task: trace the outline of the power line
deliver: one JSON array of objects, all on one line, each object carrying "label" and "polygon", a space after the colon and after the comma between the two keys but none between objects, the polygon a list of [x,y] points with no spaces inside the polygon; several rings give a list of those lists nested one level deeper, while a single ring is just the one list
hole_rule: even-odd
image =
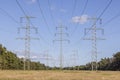
[{"label": "power line", "polygon": [[[99,20],[106,11],[108,9],[112,2],[112,0],[110,0],[106,7],[105,7],[101,13],[98,17]],[[82,40],[86,35],[82,35],[84,36],[80,38],[82,39],[79,40],[79,41],[75,42],[75,44],[79,44],[77,43],[80,42],[80,40]],[[98,21],[97,19],[90,28],[92,28]],[[90,30],[89,30],[85,33],[87,34]],[[101,23],[101,20],[100,21]]]},{"label": "power line", "polygon": [[25,16],[27,16],[27,15],[22,7],[18,1],[19,0],[16,0],[17,5],[18,5]]},{"label": "power line", "polygon": [[48,0],[48,4],[50,12],[50,15],[53,23],[55,26],[55,21],[53,16],[52,13],[51,9],[50,0]]},{"label": "power line", "polygon": [[72,17],[74,13],[76,8],[77,0],[74,0],[74,3],[71,16]]},{"label": "power line", "polygon": [[[81,13],[81,17],[83,15],[86,9],[88,4],[88,0],[86,0],[83,10]],[[72,35],[75,33],[78,27],[77,27],[79,23],[78,22],[72,32]]]},{"label": "power line", "polygon": [[0,8],[1,11],[4,12],[5,16],[6,15],[13,21],[21,26],[23,25],[21,24],[12,16],[6,11],[4,9]]},{"label": "power line", "polygon": [[46,41],[46,40],[42,35],[38,34],[39,35],[41,40],[47,45],[51,46],[51,44]]},{"label": "power line", "polygon": [[[112,1],[113,0],[110,0],[108,4],[104,9],[102,13],[97,17],[100,18],[101,18],[101,17],[109,7],[111,5]],[[96,24],[98,21],[97,19]]]},{"label": "power line", "polygon": [[84,13],[86,9],[88,4],[88,0],[86,0],[85,5],[81,14],[85,14]]},{"label": "power line", "polygon": [[[18,0],[16,0],[16,2],[19,7],[25,16],[27,20],[28,18],[28,16],[25,11],[21,5]],[[30,22],[32,26],[34,26],[31,21]]]},{"label": "power line", "polygon": [[[77,2],[77,0],[74,0],[74,2],[72,12],[70,16],[70,18],[72,18],[74,14],[76,8]],[[74,34],[73,32],[75,31],[71,32]],[[70,24],[69,25],[70,27]]]},{"label": "power line", "polygon": [[[108,9],[112,2],[112,0],[110,0],[106,7],[105,7],[101,13],[98,17],[98,18],[93,24],[91,27],[92,28],[98,21],[106,11]],[[87,33],[90,31],[89,29]],[[85,36],[85,35],[84,34],[84,36]]]},{"label": "power line", "polygon": [[63,18],[63,13],[67,11],[63,8],[63,0],[59,0],[60,2],[59,1],[60,4],[59,6],[60,10],[59,11],[60,15],[59,13],[60,18],[59,19],[59,23],[62,23],[64,19]]},{"label": "power line", "polygon": [[117,18],[120,17],[120,11],[119,13],[111,18],[107,21],[105,22],[102,27],[104,26],[105,28],[105,25],[109,24],[111,22]]},{"label": "power line", "polygon": [[39,0],[37,0],[38,6],[43,18],[48,30],[51,35],[53,34],[51,32],[49,26],[45,17],[42,9],[40,4]]},{"label": "power line", "polygon": [[[103,14],[104,14],[111,4],[112,2],[112,0],[110,0],[106,7],[105,7],[101,13],[98,17],[98,18],[93,24],[90,28],[91,29],[87,29],[89,30],[85,33],[88,34],[88,33],[92,28],[93,27],[95,26],[99,19],[101,24],[101,20],[100,19]],[[86,35],[84,35],[80,40],[75,43],[76,44],[78,44],[79,41],[83,39]]]},{"label": "power line", "polygon": [[[18,1],[18,0],[16,0],[17,3],[21,10],[26,17],[27,20],[27,15],[26,13]],[[41,13],[43,15],[44,19],[45,22],[47,23],[46,19],[45,19],[43,12],[40,6],[40,3],[38,3],[39,4],[39,9],[40,9]],[[39,36],[41,36],[41,38],[48,45],[48,44],[51,45],[40,34]],[[31,20],[29,20],[31,24],[35,28],[34,25],[32,24]],[[47,26],[49,25],[47,24]],[[38,1],[39,2],[39,0]],[[50,28],[48,27],[48,28]],[[48,29],[50,31],[49,29]],[[37,31],[36,31],[37,32]]]},{"label": "power line", "polygon": [[[39,10],[41,13],[44,21],[50,34],[52,34],[50,30],[49,26],[45,17],[42,9],[40,4],[39,0],[37,0],[38,5],[39,9]],[[39,35],[45,44],[50,45],[52,45],[46,41],[43,37],[43,36],[39,34]],[[53,19],[53,16],[50,9],[50,13],[52,14],[50,14],[52,19]],[[48,1],[48,4],[50,8],[50,4],[49,0]]]},{"label": "power line", "polygon": [[[104,9],[101,13],[98,18],[100,19],[101,17],[109,7],[111,5],[112,1],[113,0],[110,0],[106,7]],[[86,35],[82,35],[84,36],[78,41],[74,43],[77,44],[78,44],[79,41],[83,39]],[[98,21],[97,19],[90,28],[92,28]],[[89,30],[85,33],[87,34],[90,30]]]}]

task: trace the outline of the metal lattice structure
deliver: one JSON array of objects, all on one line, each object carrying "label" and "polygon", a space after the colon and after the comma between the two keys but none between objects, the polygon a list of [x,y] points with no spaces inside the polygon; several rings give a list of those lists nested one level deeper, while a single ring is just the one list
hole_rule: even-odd
[{"label": "metal lattice structure", "polygon": [[68,34],[64,32],[65,28],[67,31],[67,27],[66,27],[62,25],[58,26],[60,27],[56,27],[56,28],[58,31],[59,32],[55,34],[55,36],[59,36],[59,39],[53,40],[55,41],[59,41],[60,43],[60,69],[64,68],[63,67],[63,42],[67,41],[68,43],[69,41],[69,40],[64,38],[63,36],[65,35],[68,36]]},{"label": "metal lattice structure", "polygon": [[[97,28],[96,25],[96,21],[100,20],[101,21],[101,19],[97,18],[88,18],[89,20],[93,20],[94,22],[93,26],[90,28],[85,28],[85,35],[88,34],[88,31],[91,31],[92,36],[89,38],[84,38],[84,40],[91,40],[92,42],[92,50],[91,59],[92,57],[91,67],[92,71],[95,70],[97,70],[97,54],[98,56],[97,49],[97,42],[95,41],[100,40],[105,40],[102,38],[98,38],[97,35],[97,30],[99,30],[103,33],[101,34],[104,34],[104,30],[101,28]],[[102,22],[100,22],[100,23],[101,23]]]},{"label": "metal lattice structure", "polygon": [[30,34],[31,34],[31,29],[35,29],[37,34],[37,28],[35,27],[31,27],[32,23],[31,25],[30,19],[35,17],[27,16],[24,17],[19,18],[22,19],[20,20],[26,19],[26,25],[27,26],[18,28],[18,33],[20,33],[20,30],[23,29],[25,30],[25,37],[16,38],[19,39],[26,41],[25,42],[25,47],[24,60],[24,70],[30,70],[30,49],[31,51],[30,46],[31,40],[34,40],[32,39],[37,40],[40,38],[32,38]]}]

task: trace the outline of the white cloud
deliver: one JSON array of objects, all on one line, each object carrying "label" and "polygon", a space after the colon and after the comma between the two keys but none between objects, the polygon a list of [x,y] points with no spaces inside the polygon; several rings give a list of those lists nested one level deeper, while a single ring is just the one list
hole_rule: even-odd
[{"label": "white cloud", "polygon": [[[31,56],[31,59],[35,59],[39,57],[36,56]],[[25,58],[26,57],[20,55],[17,57],[21,58]]]},{"label": "white cloud", "polygon": [[20,58],[26,58],[23,56],[17,56]]},{"label": "white cloud", "polygon": [[37,56],[33,56],[30,58],[34,59],[39,58]]},{"label": "white cloud", "polygon": [[55,11],[57,10],[58,11],[62,13],[66,13],[68,11],[66,9],[55,7],[57,6],[51,5],[50,6],[50,10]]},{"label": "white cloud", "polygon": [[88,18],[88,15],[81,15],[83,16],[78,16],[72,17],[72,22],[77,23],[83,24],[87,22]]}]

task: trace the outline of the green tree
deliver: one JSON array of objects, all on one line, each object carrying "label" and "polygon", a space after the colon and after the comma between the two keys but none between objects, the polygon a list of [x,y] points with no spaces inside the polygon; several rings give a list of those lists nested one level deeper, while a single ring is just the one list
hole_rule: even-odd
[{"label": "green tree", "polygon": [[111,62],[111,59],[109,58],[102,58],[101,61],[98,62],[98,69],[100,70],[104,70],[109,69],[108,65],[109,66]]},{"label": "green tree", "polygon": [[111,67],[111,70],[119,70],[120,72],[120,52],[117,52],[117,53],[113,55],[113,60],[110,67]]},{"label": "green tree", "polygon": [[117,53],[113,55],[113,56],[116,61],[120,61],[120,52],[117,52]]},{"label": "green tree", "polygon": [[[18,69],[23,70],[24,64],[24,59],[22,58],[18,58],[16,54],[10,51],[9,51],[4,47],[0,44],[0,69],[13,69],[11,70]],[[41,62],[34,62],[30,61],[31,65],[32,66],[30,66],[32,70],[41,70],[45,69],[46,66],[45,65],[40,63]]]}]

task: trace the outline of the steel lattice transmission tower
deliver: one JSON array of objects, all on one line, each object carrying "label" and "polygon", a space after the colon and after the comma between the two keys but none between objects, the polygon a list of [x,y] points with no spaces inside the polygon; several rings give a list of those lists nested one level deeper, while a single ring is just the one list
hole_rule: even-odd
[{"label": "steel lattice transmission tower", "polygon": [[[79,57],[78,54],[78,50],[74,50],[72,51],[73,53],[71,56],[73,61],[73,65],[74,71],[76,69],[78,58]],[[77,68],[79,68],[78,66]]]},{"label": "steel lattice transmission tower", "polygon": [[97,18],[88,18],[88,20],[92,20],[94,24],[93,25],[91,28],[85,28],[85,35],[88,34],[88,31],[91,31],[92,36],[89,38],[84,38],[84,40],[91,40],[92,42],[92,56],[91,54],[92,61],[91,65],[92,69],[92,71],[95,70],[97,70],[97,40],[105,40],[102,38],[98,38],[97,35],[97,31],[100,30],[103,35],[104,33],[104,29],[100,28],[98,28],[96,27],[96,23],[99,19],[101,25],[101,19]]},{"label": "steel lattice transmission tower", "polygon": [[68,36],[68,33],[65,33],[64,30],[66,29],[67,31],[67,27],[66,27],[61,24],[59,25],[61,26],[55,28],[59,31],[55,34],[55,36],[59,36],[59,39],[53,40],[53,42],[56,41],[60,42],[60,67],[61,71],[63,67],[63,42],[67,41],[68,43],[69,41],[69,40],[64,38],[65,35]]},{"label": "steel lattice transmission tower", "polygon": [[25,37],[16,38],[19,39],[26,41],[25,42],[25,47],[24,60],[24,70],[30,70],[30,44],[32,39],[37,40],[40,38],[32,38],[31,35],[31,29],[35,29],[35,30],[37,34],[37,28],[32,26],[30,25],[32,25],[30,19],[35,17],[30,16],[26,16],[24,17],[20,17],[20,18],[22,22],[24,18],[26,22],[26,26],[24,27],[19,27],[18,29],[18,33],[20,33],[20,30],[23,29],[25,30]]}]

